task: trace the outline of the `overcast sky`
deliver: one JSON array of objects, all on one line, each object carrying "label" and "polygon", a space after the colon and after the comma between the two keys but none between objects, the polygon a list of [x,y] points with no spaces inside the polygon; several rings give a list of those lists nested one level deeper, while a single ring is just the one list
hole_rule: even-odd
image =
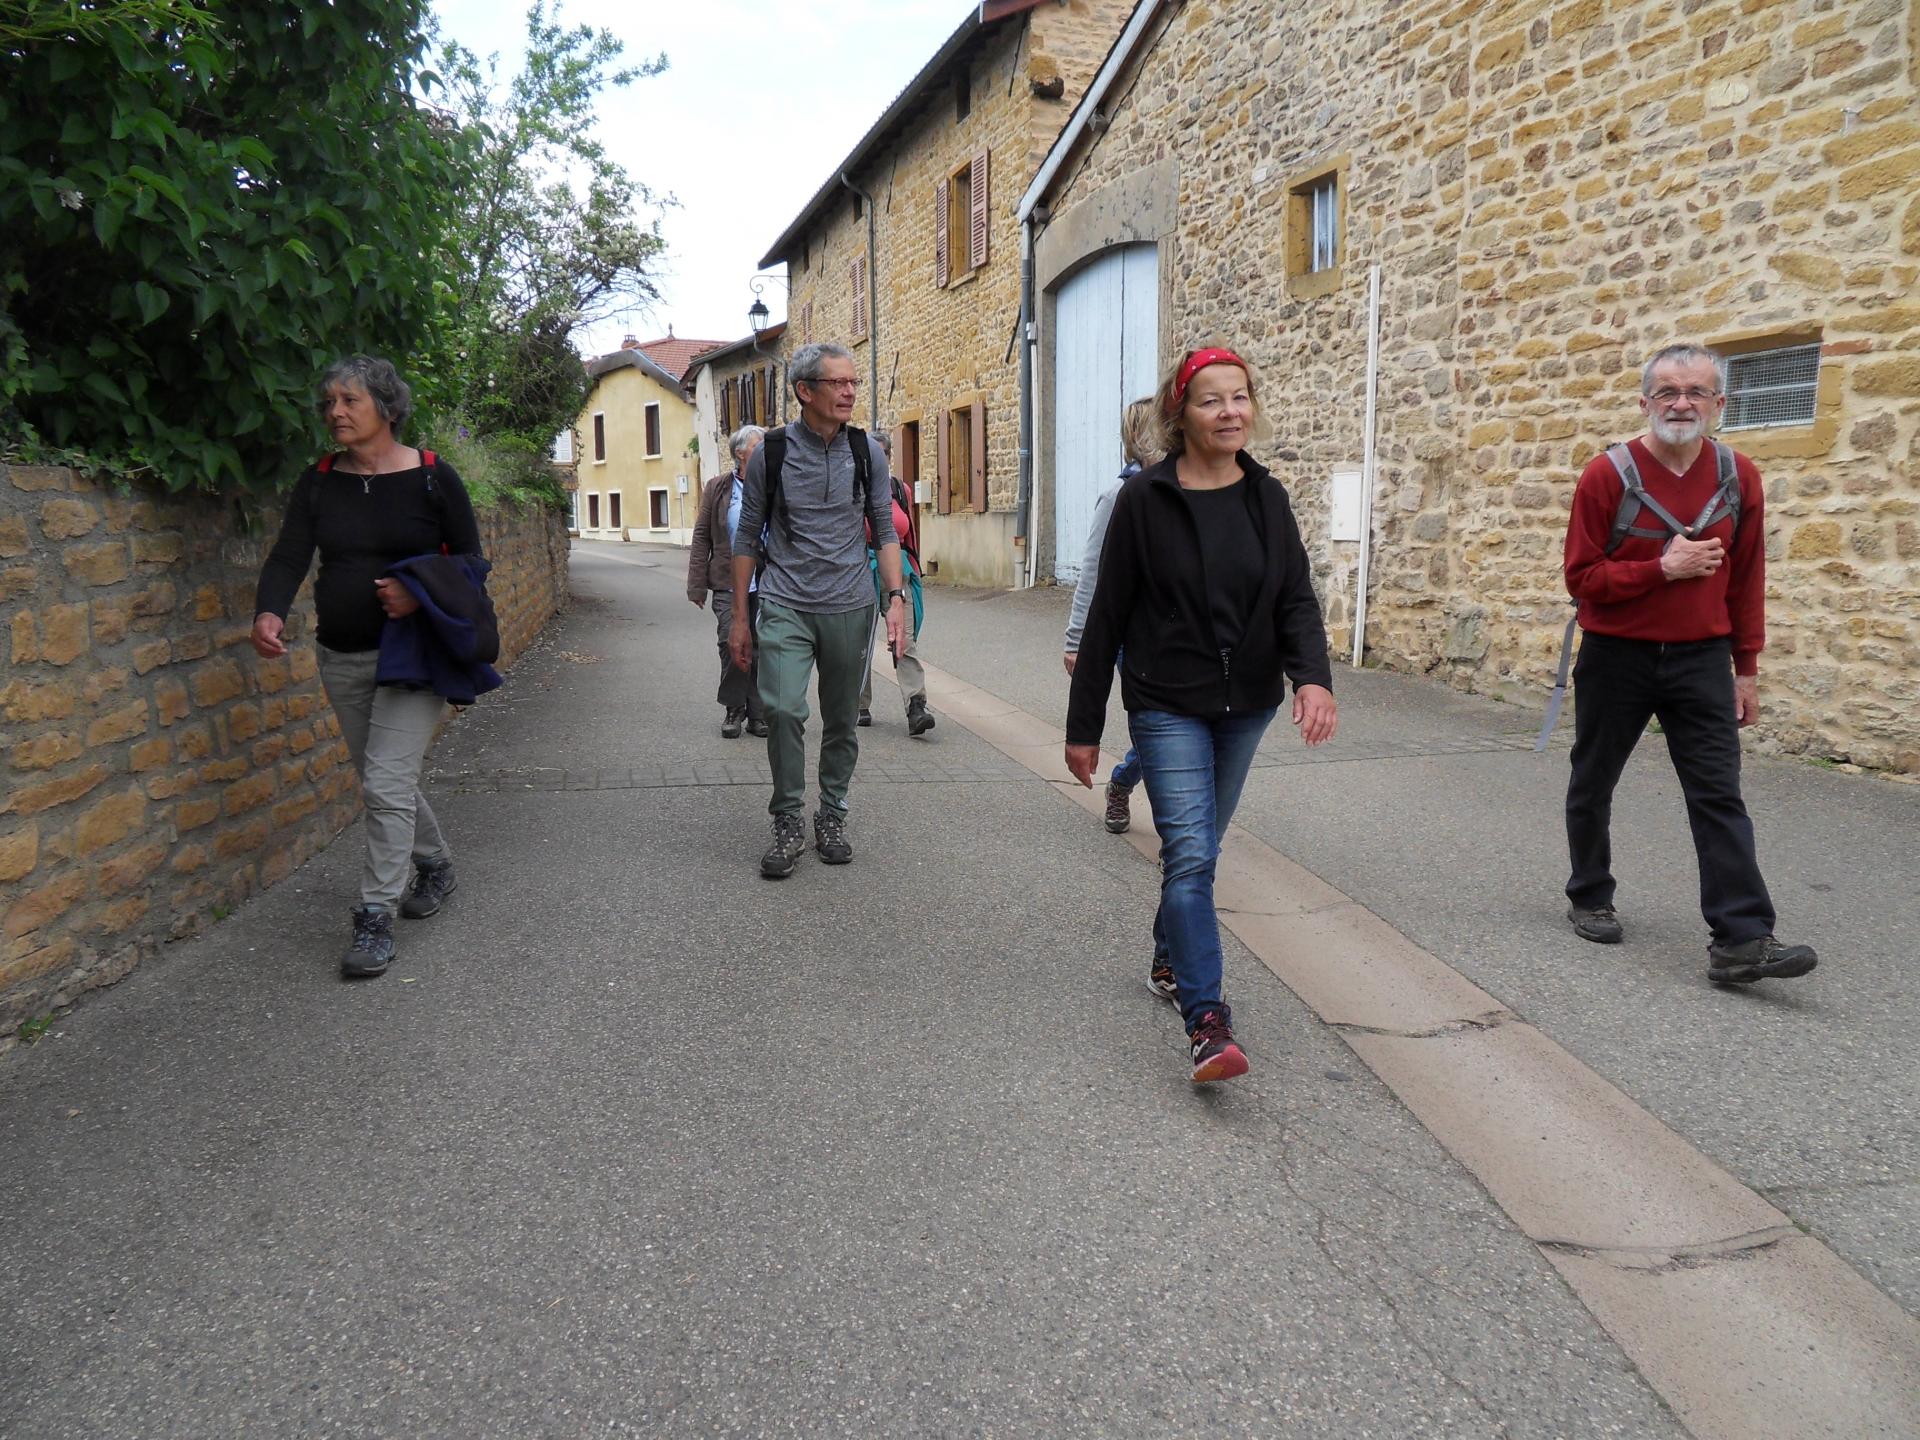
[{"label": "overcast sky", "polygon": [[[580,339],[592,354],[614,349],[627,330],[652,340],[672,327],[679,337],[730,340],[746,336],[756,262],[901,90],[975,6],[971,0],[568,0],[559,11],[563,23],[610,29],[624,41],[631,59],[667,53],[669,70],[600,97],[600,134],[609,153],[634,179],[680,202],[662,218],[667,247],[658,281],[662,299],[652,312],[598,327]],[[504,72],[516,68],[524,47],[526,5],[510,0],[433,0],[446,34],[482,55],[499,52]],[[785,288],[767,283],[764,297],[776,320],[785,314]]]}]

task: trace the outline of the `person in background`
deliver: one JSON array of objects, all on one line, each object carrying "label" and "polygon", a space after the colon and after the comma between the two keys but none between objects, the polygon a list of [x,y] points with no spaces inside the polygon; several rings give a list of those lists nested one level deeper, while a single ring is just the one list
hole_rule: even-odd
[{"label": "person in background", "polygon": [[1231,349],[1209,348],[1184,354],[1155,397],[1166,457],[1125,482],[1112,507],[1097,584],[1072,679],[1064,760],[1074,778],[1091,787],[1116,663],[1120,656],[1123,699],[1161,842],[1162,894],[1154,925],[1153,990],[1176,1001],[1184,1018],[1191,1080],[1208,1083],[1244,1074],[1249,1067],[1221,993],[1222,953],[1213,896],[1216,861],[1258,744],[1293,681],[1292,720],[1309,746],[1331,739],[1337,723],[1326,637],[1304,547],[1284,488],[1245,449],[1259,417],[1256,376]]},{"label": "person in background", "polygon": [[[734,664],[729,644],[733,604],[732,537],[739,518],[747,463],[766,434],[762,426],[745,425],[731,435],[732,473],[710,479],[703,493],[691,541],[687,583],[687,599],[702,609],[711,591],[721,669],[717,700],[723,707],[722,737],[738,738],[744,728],[752,735],[764,737],[768,732],[757,688],[755,667],[743,670]],[[750,585],[748,621],[751,628],[758,590]]]},{"label": "person in background", "polygon": [[418,599],[387,571],[401,560],[441,553],[481,556],[479,531],[463,482],[450,465],[398,438],[411,412],[410,390],[388,360],[358,354],[329,366],[320,380],[318,410],[338,451],[302,473],[289,497],[281,530],[258,579],[251,643],[264,660],[286,656],[285,619],[317,549],[320,565],[314,588],[318,671],[363,788],[366,851],[352,937],[339,965],[345,978],[377,977],[396,959],[393,917],[424,918],[435,914],[455,887],[451,848],[419,785],[424,759],[446,706],[432,689],[376,684],[383,628],[421,608]]},{"label": "person in background", "polygon": [[[1117,480],[1097,500],[1066,628],[1063,661],[1066,673],[1073,676],[1081,637],[1096,586],[1101,555],[1114,501],[1125,482],[1160,457],[1155,401],[1150,397],[1133,401],[1122,415],[1121,438],[1124,464]],[[1130,828],[1130,798],[1140,776],[1137,752],[1131,746],[1123,760],[1115,767],[1106,788],[1104,824],[1110,833],[1125,833]]]},{"label": "person in background", "polygon": [[[927,705],[925,674],[916,647],[921,605],[919,538],[914,498],[899,475],[892,475],[893,518],[901,546],[904,577],[909,588],[916,592],[909,616],[909,632],[905,649],[894,662],[896,677],[905,705],[905,716],[909,736],[918,737],[934,728],[936,722]],[[858,725],[871,726],[871,710],[873,661],[871,641],[860,695]],[[872,437],[887,457],[890,472],[893,460],[891,438],[884,432],[875,432]],[[870,542],[869,561],[877,589],[880,583],[877,560]]]}]

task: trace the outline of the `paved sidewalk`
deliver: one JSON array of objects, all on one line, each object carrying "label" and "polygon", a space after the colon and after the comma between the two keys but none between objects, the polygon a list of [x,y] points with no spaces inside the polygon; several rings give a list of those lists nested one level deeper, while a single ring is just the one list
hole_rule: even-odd
[{"label": "paved sidewalk", "polygon": [[[382,981],[343,987],[332,972],[357,871],[358,830],[204,938],[181,946],[0,1063],[0,1407],[15,1436],[384,1435],[1679,1435],[1675,1419],[1507,1217],[1324,1026],[1238,945],[1227,967],[1254,1074],[1213,1093],[1185,1084],[1176,1021],[1141,985],[1153,871],[1050,787],[951,720],[910,742],[882,684],[855,785],[854,865],[758,881],[767,794],[763,750],[719,737],[711,621],[680,593],[684,552],[589,544],[575,550],[576,607],[436,752],[436,799],[459,853],[463,886],[441,918],[402,927],[402,959]],[[1896,1217],[1913,1192],[1910,1066],[1891,1040],[1906,998],[1853,990],[1852,973],[1896,975],[1911,946],[1824,967],[1796,999],[1721,997],[1704,986],[1685,906],[1637,885],[1633,946],[1595,960],[1555,926],[1553,862],[1527,809],[1551,785],[1512,741],[1526,717],[1385,676],[1339,677],[1347,727],[1331,755],[1302,764],[1292,736],[1271,739],[1242,820],[1534,1019],[1751,1184],[1778,1152],[1852,1183],[1861,1176],[1855,1129],[1871,1124],[1894,1185],[1847,1184],[1829,1213]],[[928,660],[1045,716],[1062,708],[1058,596],[934,593]],[[1754,799],[1782,907],[1823,950],[1838,907],[1788,905],[1780,848],[1824,796],[1862,824],[1914,822],[1913,793],[1791,766],[1759,766]],[[1911,1228],[1884,1237],[1832,1221],[1835,1246],[1890,1290],[1912,1273]],[[1806,1061],[1808,1018],[1830,1035],[1846,1017],[1863,1028],[1839,1076]],[[1910,884],[1851,922],[1888,947],[1915,918]],[[1746,1115],[1781,1066],[1806,1091]]]}]

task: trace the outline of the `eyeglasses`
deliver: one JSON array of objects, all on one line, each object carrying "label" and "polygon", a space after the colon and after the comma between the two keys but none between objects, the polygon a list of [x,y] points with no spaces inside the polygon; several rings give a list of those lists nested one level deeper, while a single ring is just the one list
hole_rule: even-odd
[{"label": "eyeglasses", "polygon": [[857,378],[804,378],[796,381],[796,383],[851,392],[857,392],[860,383]]},{"label": "eyeglasses", "polygon": [[1648,397],[1656,403],[1667,404],[1683,397],[1691,402],[1700,403],[1718,397],[1721,392],[1697,386],[1682,388],[1668,386],[1652,391]]}]

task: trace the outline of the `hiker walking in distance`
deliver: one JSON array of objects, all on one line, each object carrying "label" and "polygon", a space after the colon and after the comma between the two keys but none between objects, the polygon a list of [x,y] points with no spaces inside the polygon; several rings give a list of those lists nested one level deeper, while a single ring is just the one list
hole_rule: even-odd
[{"label": "hiker walking in distance", "polygon": [[1605,945],[1622,941],[1608,831],[1614,789],[1650,718],[1658,718],[1685,799],[1698,865],[1701,909],[1709,931],[1708,978],[1723,985],[1804,976],[1818,963],[1813,948],[1780,943],[1774,936],[1775,912],[1757,862],[1754,831],[1740,791],[1740,730],[1759,717],[1757,660],[1764,643],[1764,557],[1761,476],[1749,460],[1711,437],[1726,404],[1724,362],[1703,347],[1677,344],[1657,352],[1643,367],[1640,409],[1648,418],[1648,432],[1591,460],[1577,482],[1564,552],[1564,574],[1584,637],[1574,669],[1575,735],[1565,810],[1571,862],[1569,919],[1579,937]]}]

